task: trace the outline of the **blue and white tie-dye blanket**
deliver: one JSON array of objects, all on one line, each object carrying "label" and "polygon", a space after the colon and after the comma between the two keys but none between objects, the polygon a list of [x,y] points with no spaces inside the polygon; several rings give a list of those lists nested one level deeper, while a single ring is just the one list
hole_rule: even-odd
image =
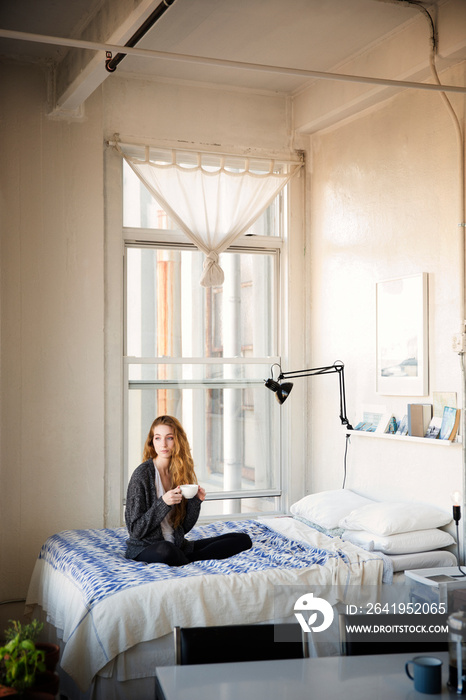
[{"label": "blue and white tie-dye blanket", "polygon": [[61,532],[49,538],[40,551],[39,558],[70,579],[81,592],[86,607],[94,606],[108,596],[138,585],[173,579],[210,574],[246,574],[251,572],[278,568],[289,569],[307,568],[313,565],[325,565],[330,558],[344,555],[290,539],[259,522],[249,520],[239,522],[217,522],[195,528],[188,534],[188,539],[199,539],[236,531],[246,532],[251,538],[253,545],[251,549],[225,560],[206,560],[179,567],[172,567],[162,564],[146,564],[125,559],[126,540],[128,536],[126,528],[90,530],[74,530]]}]

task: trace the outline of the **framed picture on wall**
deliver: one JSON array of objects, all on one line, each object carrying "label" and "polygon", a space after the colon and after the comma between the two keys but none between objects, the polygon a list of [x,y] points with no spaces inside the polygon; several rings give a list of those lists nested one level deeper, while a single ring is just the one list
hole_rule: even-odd
[{"label": "framed picture on wall", "polygon": [[416,396],[424,396],[428,394],[428,273],[420,273],[411,276],[396,278],[380,282],[376,284],[377,342],[377,393],[387,395]]}]

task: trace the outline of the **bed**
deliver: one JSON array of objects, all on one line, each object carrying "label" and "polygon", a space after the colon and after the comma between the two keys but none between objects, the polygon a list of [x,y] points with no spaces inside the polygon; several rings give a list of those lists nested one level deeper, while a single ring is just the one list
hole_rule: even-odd
[{"label": "bed", "polygon": [[[227,560],[198,562],[177,568],[159,564],[149,565],[125,559],[126,528],[64,531],[50,537],[41,548],[30,583],[26,604],[28,612],[47,621],[51,634],[61,645],[61,693],[71,700],[92,700],[154,697],[155,667],[174,663],[172,627],[271,622],[293,620],[297,591],[310,590],[323,597],[333,596],[332,605],[349,588],[369,586],[374,592],[385,582],[396,580],[390,556],[369,546],[365,548],[345,539],[333,528],[326,528],[298,514],[284,517],[215,522],[198,526],[188,535],[194,539],[235,531],[248,532],[254,547]],[[315,645],[314,654],[338,653],[326,648],[323,640],[321,650]],[[437,552],[441,565],[452,564]]]}]

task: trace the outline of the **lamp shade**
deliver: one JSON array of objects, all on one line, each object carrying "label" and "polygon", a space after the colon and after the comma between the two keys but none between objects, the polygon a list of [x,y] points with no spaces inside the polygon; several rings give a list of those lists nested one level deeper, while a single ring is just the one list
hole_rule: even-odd
[{"label": "lamp shade", "polygon": [[276,393],[276,400],[282,405],[289,395],[293,387],[293,383],[289,382],[285,382],[281,384],[279,388]]},{"label": "lamp shade", "polygon": [[287,398],[293,386],[293,383],[289,382],[280,383],[270,378],[265,382],[265,386],[272,391],[275,392],[275,396],[279,404],[283,404]]}]

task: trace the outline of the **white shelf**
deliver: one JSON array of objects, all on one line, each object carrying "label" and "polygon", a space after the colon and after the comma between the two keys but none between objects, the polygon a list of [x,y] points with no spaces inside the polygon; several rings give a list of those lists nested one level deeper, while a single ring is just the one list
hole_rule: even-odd
[{"label": "white shelf", "polygon": [[457,438],[455,441],[425,438],[421,437],[407,436],[397,435],[386,433],[369,432],[357,430],[348,430],[347,433],[351,435],[359,436],[369,438],[373,438],[404,441],[421,443],[446,447],[448,446],[461,445],[461,438]]}]

